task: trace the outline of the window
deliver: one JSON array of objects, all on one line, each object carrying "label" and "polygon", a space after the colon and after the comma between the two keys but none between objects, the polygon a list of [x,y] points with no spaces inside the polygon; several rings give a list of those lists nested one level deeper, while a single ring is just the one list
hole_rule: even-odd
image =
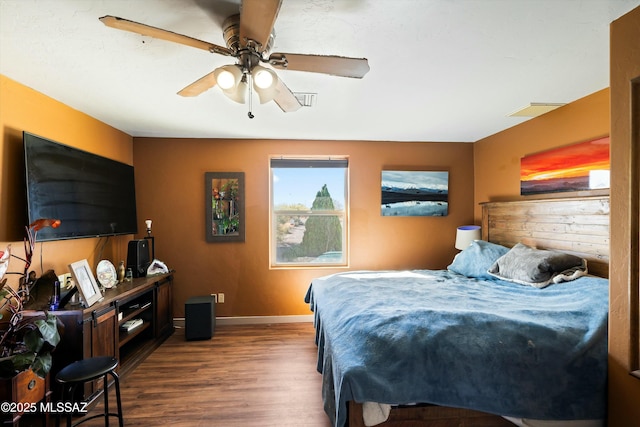
[{"label": "window", "polygon": [[346,266],[348,261],[347,231],[348,227],[348,160],[344,158],[279,158],[271,158],[270,165],[271,187],[271,231],[270,238],[272,267],[307,267]]}]

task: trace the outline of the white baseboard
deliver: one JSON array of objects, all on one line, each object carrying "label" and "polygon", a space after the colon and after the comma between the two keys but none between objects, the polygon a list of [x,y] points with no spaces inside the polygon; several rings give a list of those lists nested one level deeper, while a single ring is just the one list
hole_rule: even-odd
[{"label": "white baseboard", "polygon": [[[238,325],[261,324],[292,323],[313,323],[313,314],[309,315],[297,315],[275,316],[251,316],[229,317],[216,317],[216,325]],[[185,319],[183,318],[174,318],[174,326],[183,328],[185,324]]]}]

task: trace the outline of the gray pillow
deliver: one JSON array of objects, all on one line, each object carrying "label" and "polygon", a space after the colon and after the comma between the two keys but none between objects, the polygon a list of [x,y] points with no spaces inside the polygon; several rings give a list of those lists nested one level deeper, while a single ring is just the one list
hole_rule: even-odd
[{"label": "gray pillow", "polygon": [[518,243],[490,267],[489,274],[500,279],[531,286],[542,289],[552,283],[558,283],[576,279],[587,274],[587,265],[586,260],[576,256],[559,252],[537,249]]},{"label": "gray pillow", "polygon": [[488,274],[488,270],[498,259],[509,251],[508,247],[481,240],[474,240],[470,246],[455,256],[452,264],[447,267],[448,270],[468,277],[473,278],[493,280],[495,278]]}]

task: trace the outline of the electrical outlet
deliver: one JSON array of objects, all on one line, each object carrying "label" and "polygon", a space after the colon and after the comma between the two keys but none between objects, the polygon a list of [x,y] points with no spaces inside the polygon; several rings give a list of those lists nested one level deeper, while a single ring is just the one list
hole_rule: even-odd
[{"label": "electrical outlet", "polygon": [[225,298],[224,293],[218,293],[217,301],[222,304],[223,303],[225,302]]},{"label": "electrical outlet", "polygon": [[213,298],[215,304],[216,302],[217,304],[218,300],[217,294],[213,293],[210,294]]}]

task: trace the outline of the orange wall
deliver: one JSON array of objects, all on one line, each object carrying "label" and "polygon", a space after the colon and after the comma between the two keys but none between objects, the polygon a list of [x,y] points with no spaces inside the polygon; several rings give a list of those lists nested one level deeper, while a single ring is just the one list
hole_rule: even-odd
[{"label": "orange wall", "polygon": [[[174,312],[177,317],[184,316],[184,302],[189,296],[225,292],[225,303],[217,306],[217,316],[294,315],[310,313],[303,297],[311,278],[338,270],[270,270],[268,258],[268,201],[269,188],[268,159],[271,154],[337,154],[350,156],[350,221],[351,268],[445,268],[456,252],[453,246],[456,226],[472,222],[473,216],[473,144],[309,141],[161,139],[134,138],[107,125],[4,76],[0,76],[0,124],[2,128],[0,151],[0,249],[10,242],[16,255],[22,255],[23,228],[26,222],[23,174],[22,135],[23,130],[135,166],[138,218],[142,234],[144,219],[151,218],[156,239],[156,256],[176,270]],[[448,217],[389,218],[380,216],[380,171],[384,168],[448,170],[450,174],[450,208]],[[206,243],[204,237],[204,173],[210,171],[245,171],[246,197],[246,241],[242,243]],[[103,239],[75,239],[37,245],[34,266],[37,272],[53,268],[58,275],[67,271],[68,263],[87,258],[92,266],[97,263]],[[131,236],[121,236],[108,241],[102,256],[114,262],[126,258],[126,245]],[[18,272],[23,266],[14,259],[9,270]],[[43,267],[39,266],[39,252],[43,252]]]},{"label": "orange wall", "polygon": [[[631,420],[640,421],[640,379],[629,376],[629,370],[638,369],[638,364],[630,361],[632,355],[630,335],[632,322],[637,326],[638,319],[631,316],[630,307],[638,305],[637,292],[640,285],[636,270],[634,275],[634,260],[630,259],[630,247],[638,248],[639,240],[637,224],[633,227],[632,217],[638,220],[638,210],[630,202],[637,194],[632,194],[632,167],[637,169],[640,153],[640,134],[637,127],[640,123],[637,104],[634,119],[636,130],[632,132],[630,82],[634,78],[636,85],[640,85],[640,6],[611,24],[611,92],[612,106],[611,110],[612,124],[611,142],[612,146],[611,239],[610,309],[609,372],[609,426],[627,426]],[[638,175],[635,174],[635,191],[638,192]],[[633,154],[636,159],[635,165],[631,160]]]},{"label": "orange wall", "polygon": [[[12,243],[12,252],[20,257],[24,255],[23,243],[24,229],[27,221],[24,182],[22,131],[26,131],[72,146],[126,163],[132,164],[133,159],[132,140],[130,136],[4,76],[0,74],[0,127],[2,134],[0,141],[0,249],[4,249],[7,243]],[[37,273],[53,268],[58,275],[67,272],[69,263],[87,258],[92,266],[97,264],[99,239],[90,238],[37,244],[32,266]],[[108,257],[117,258],[126,257],[126,243],[132,236],[124,236],[110,239],[104,250],[103,254]],[[24,267],[18,259],[12,259],[9,271],[20,271]],[[8,275],[9,283],[15,286],[17,275]],[[43,262],[40,267],[40,252],[42,250]]]},{"label": "orange wall", "polygon": [[[341,141],[296,141],[134,138],[134,148],[139,216],[152,219],[156,245],[156,256],[176,271],[174,293],[174,311],[177,316],[183,316],[185,300],[191,296],[224,292],[225,303],[216,305],[217,316],[246,316],[311,314],[303,299],[311,278],[337,271],[324,269],[300,270],[269,270],[269,155],[348,155],[350,160],[350,253],[352,269],[445,268],[456,252],[453,246],[456,227],[473,219],[473,144],[455,143],[408,143]],[[448,170],[450,174],[450,211],[447,217],[390,218],[380,216],[380,188],[381,170],[387,168]],[[206,243],[204,227],[204,172],[245,172],[246,238],[244,243]]]},{"label": "orange wall", "polygon": [[480,202],[519,198],[519,163],[522,156],[551,148],[591,139],[611,134],[611,246],[609,344],[609,406],[608,425],[614,427],[630,425],[631,420],[640,420],[640,380],[630,376],[630,328],[631,324],[630,305],[638,301],[630,301],[630,286],[639,286],[630,282],[631,264],[628,254],[630,244],[637,243],[638,236],[633,236],[629,227],[631,215],[639,215],[630,209],[631,190],[630,181],[632,173],[630,160],[634,144],[637,153],[638,135],[634,143],[631,134],[629,80],[640,77],[640,47],[637,42],[640,38],[640,7],[612,23],[611,58],[611,90],[605,89],[583,98],[559,109],[474,143],[475,179],[475,216],[478,221],[481,216]]},{"label": "orange wall", "polygon": [[481,216],[481,208],[480,203],[488,201],[509,200],[520,197],[520,160],[523,156],[545,150],[608,135],[610,126],[609,113],[609,89],[604,89],[543,115],[478,141],[474,145],[475,171],[475,218],[479,223]]}]

